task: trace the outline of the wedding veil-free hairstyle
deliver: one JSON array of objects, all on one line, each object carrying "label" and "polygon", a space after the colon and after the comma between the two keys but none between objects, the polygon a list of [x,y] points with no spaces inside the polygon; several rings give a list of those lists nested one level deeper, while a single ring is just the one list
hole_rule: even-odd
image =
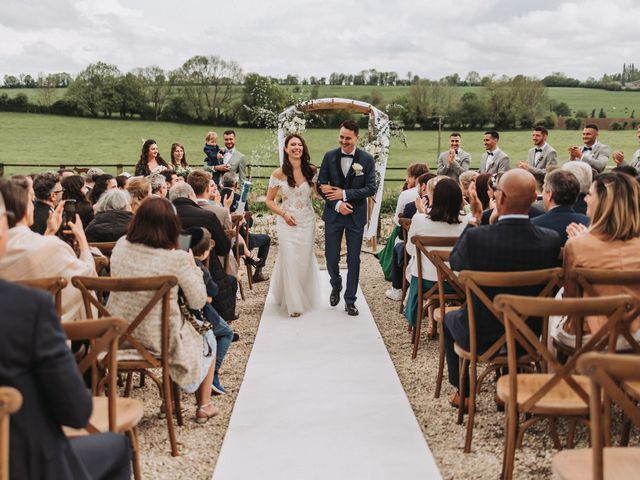
[{"label": "wedding veil-free hairstyle", "polygon": [[286,176],[288,185],[292,188],[296,186],[293,171],[293,167],[289,159],[286,149],[293,138],[297,138],[301,141],[303,148],[301,159],[301,170],[308,184],[311,186],[314,174],[314,171],[310,162],[310,156],[308,148],[304,139],[300,134],[290,134],[285,138],[284,147],[284,153],[282,169],[283,172]]},{"label": "wedding veil-free hairstyle", "polygon": [[640,236],[640,186],[634,178],[626,174],[620,173],[605,173],[598,176],[593,182],[598,197],[589,232],[598,234],[608,240],[629,240]]},{"label": "wedding veil-free hairstyle", "polygon": [[[174,167],[187,167],[188,163],[186,159],[186,153],[185,149],[183,145],[177,142],[176,142],[171,145],[171,162]],[[177,148],[181,148],[183,152],[183,156],[180,162],[180,164],[176,163],[175,157],[174,156],[177,149]]]},{"label": "wedding veil-free hairstyle", "polygon": [[143,244],[152,248],[171,249],[178,248],[178,240],[181,229],[181,225],[172,205],[168,200],[158,197],[149,197],[141,203],[129,226],[126,237],[129,242]]}]

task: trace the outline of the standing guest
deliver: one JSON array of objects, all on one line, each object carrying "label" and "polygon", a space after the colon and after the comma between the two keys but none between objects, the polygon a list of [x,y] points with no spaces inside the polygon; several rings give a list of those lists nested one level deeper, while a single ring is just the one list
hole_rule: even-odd
[{"label": "standing guest", "polygon": [[[561,241],[559,236],[556,232],[532,225],[528,215],[528,210],[536,197],[534,176],[520,168],[506,172],[500,179],[496,193],[497,224],[466,228],[458,240],[450,256],[450,266],[455,271],[469,270],[495,272],[522,271],[557,267]],[[444,320],[444,343],[449,375],[449,381],[457,390],[459,383],[459,359],[454,349],[454,341],[467,351],[470,347],[470,337],[467,306],[460,310],[447,313]],[[477,352],[479,356],[505,333],[503,324],[478,300],[474,299],[473,303],[476,323]],[[492,288],[484,291],[490,299],[499,293],[510,293],[524,295],[535,295],[539,293],[537,288]],[[456,392],[451,400],[452,405],[459,406],[460,392]],[[475,206],[473,215],[479,216],[479,208]],[[541,324],[533,327],[540,333]]]},{"label": "standing guest", "polygon": [[[174,275],[179,283],[172,289],[170,301],[168,359],[171,378],[187,393],[196,393],[196,422],[203,423],[220,412],[211,400],[211,388],[215,365],[216,342],[210,329],[202,336],[187,322],[183,321],[178,302],[178,289],[182,290],[187,307],[200,310],[206,303],[206,291],[201,270],[197,266],[191,253],[179,249],[178,241],[181,228],[180,222],[170,202],[162,198],[152,197],[143,202],[131,223],[127,234],[116,243],[111,256],[111,274],[113,278],[148,277],[164,275]],[[122,317],[131,322],[153,296],[155,292],[122,292],[112,291],[109,297],[107,308],[113,315]],[[158,306],[150,312],[134,331],[133,336],[156,356],[162,353],[160,329],[161,325],[161,310]]]},{"label": "standing guest", "polygon": [[[640,149],[637,149],[633,154],[631,158],[630,162],[626,162],[624,152],[619,150],[613,152],[612,157],[617,166],[624,165],[630,165],[638,171],[640,171]],[[636,130],[636,136],[640,142],[640,126]]]},{"label": "standing guest", "polygon": [[126,233],[133,216],[131,205],[131,197],[126,190],[113,189],[104,193],[97,202],[95,208],[96,210],[95,217],[87,226],[85,230],[86,237],[89,242],[112,242],[116,241]]},{"label": "standing guest", "polygon": [[176,142],[171,145],[171,164],[174,170],[180,168],[184,168],[188,167],[188,163],[186,159],[186,155],[184,147],[182,144]]},{"label": "standing guest", "polygon": [[[6,208],[10,214],[9,223],[9,234],[6,253],[0,262],[0,278],[10,281],[18,281],[52,277],[63,277],[69,282],[62,292],[62,322],[71,321],[84,318],[85,314],[81,293],[71,283],[72,276],[96,276],[95,264],[78,214],[74,222],[69,222],[64,228],[73,238],[79,252],[79,258],[70,245],[55,235],[42,235],[32,232],[29,228],[33,221],[34,208],[27,189],[12,181],[0,181],[0,191],[4,199]],[[57,223],[53,228],[54,232],[58,230],[62,221],[60,208],[51,218]]]},{"label": "standing guest", "polygon": [[135,215],[140,205],[145,199],[151,195],[151,185],[149,181],[145,178],[141,177],[135,177],[130,180],[127,187],[127,191],[131,197],[131,203],[132,211]]},{"label": "standing guest", "polygon": [[117,188],[117,182],[114,177],[110,174],[104,174],[96,177],[95,180],[94,187],[89,194],[89,198],[92,204],[95,205],[99,199],[102,194],[111,189]]},{"label": "standing guest", "polygon": [[570,161],[581,161],[586,163],[599,173],[603,172],[606,166],[610,156],[610,147],[598,141],[599,129],[597,125],[593,124],[586,124],[582,132],[582,139],[584,144],[582,147],[576,146],[568,148]]},{"label": "standing guest", "polygon": [[47,222],[62,198],[63,190],[57,174],[52,172],[48,172],[43,174],[36,176],[33,182],[33,188],[35,197],[34,206],[33,225],[31,225],[31,230],[40,234],[44,234],[47,230]]},{"label": "standing guest", "polygon": [[224,156],[223,154],[222,163],[229,169],[226,171],[235,172],[238,176],[239,185],[242,185],[246,179],[246,163],[245,156],[236,149],[236,133],[232,130],[228,130],[223,133],[223,138],[225,146]]},{"label": "standing guest", "polygon": [[533,127],[532,136],[533,147],[529,150],[527,162],[520,161],[518,166],[528,170],[535,175],[540,175],[544,176],[548,167],[557,165],[557,152],[547,143],[548,135],[548,131],[546,127],[542,126]]},{"label": "standing guest", "polygon": [[154,139],[148,139],[143,144],[140,158],[135,167],[135,176],[147,176],[157,171],[161,171],[169,168],[169,166],[159,153],[158,145]]},{"label": "standing guest", "polygon": [[449,140],[450,150],[440,153],[438,160],[437,175],[445,175],[456,181],[458,181],[461,174],[468,171],[472,156],[461,148],[462,141],[460,133],[455,132],[450,134]]},{"label": "standing guest", "polygon": [[583,214],[576,213],[573,206],[579,194],[580,186],[577,178],[569,171],[557,169],[547,174],[543,187],[543,202],[546,213],[532,219],[532,224],[540,227],[552,229],[560,235],[563,247],[567,240],[567,236],[566,227],[572,223],[577,223],[585,226],[589,226],[589,217]]},{"label": "standing guest", "polygon": [[573,206],[573,208],[576,213],[585,214],[587,213],[587,206],[585,199],[592,182],[593,171],[590,165],[584,162],[567,162],[562,165],[561,169],[573,173],[578,180],[580,188],[578,196]]},{"label": "standing guest", "polygon": [[207,133],[205,140],[205,145],[203,150],[206,156],[204,160],[204,166],[210,167],[213,171],[213,177],[217,185],[219,185],[221,176],[225,173],[229,171],[229,165],[224,163],[223,162],[225,150],[220,148],[217,142],[217,133],[212,131]]},{"label": "standing guest", "polygon": [[88,225],[94,217],[94,213],[91,202],[87,198],[86,194],[87,192],[84,179],[79,174],[65,177],[61,181],[61,185],[63,189],[62,200],[75,200],[77,211],[84,226]]},{"label": "standing guest", "polygon": [[486,151],[481,155],[479,173],[502,173],[510,169],[510,157],[498,147],[499,137],[499,132],[492,130],[484,133],[483,141]]},{"label": "standing guest", "polygon": [[145,178],[151,183],[151,195],[162,198],[166,198],[168,190],[166,182],[165,176],[160,173],[153,173]]},{"label": "standing guest", "polygon": [[[22,395],[23,403],[20,409],[10,417],[9,467],[11,479],[101,479],[128,480],[130,476],[130,445],[125,435],[108,432],[68,440],[61,427],[83,428],[89,420],[92,409],[92,398],[78,370],[75,358],[66,344],[67,340],[55,311],[51,294],[0,280],[0,310],[2,314],[0,325],[0,384],[16,388]],[[0,194],[0,265],[7,248],[7,240],[10,235],[7,211]],[[4,182],[1,189],[23,189],[17,185],[10,187]],[[26,196],[26,203],[31,204]]]}]

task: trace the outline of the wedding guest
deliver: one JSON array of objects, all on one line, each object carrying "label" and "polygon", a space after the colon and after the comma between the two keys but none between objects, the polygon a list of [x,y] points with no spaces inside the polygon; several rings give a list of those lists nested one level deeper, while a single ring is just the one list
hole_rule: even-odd
[{"label": "wedding guest", "polygon": [[[434,187],[432,205],[429,213],[417,213],[413,218],[408,234],[409,240],[406,245],[407,252],[412,258],[409,268],[411,277],[405,316],[410,325],[414,326],[417,318],[418,296],[418,267],[416,259],[416,247],[411,240],[415,236],[459,237],[470,219],[470,215],[464,215],[461,211],[463,203],[462,192],[457,182],[450,178],[439,178]],[[422,254],[422,291],[425,292],[437,283],[437,271],[435,266]],[[443,250],[451,250],[447,247],[437,247]]]},{"label": "wedding guest", "polygon": [[467,171],[460,175],[459,180],[459,184],[461,188],[465,204],[464,207],[466,213],[469,213],[471,211],[469,203],[469,188],[472,183],[475,183],[475,180],[479,174],[477,171]]},{"label": "wedding guest", "polygon": [[220,148],[217,142],[217,133],[212,131],[207,133],[203,150],[206,156],[204,160],[204,165],[212,168],[214,181],[218,185],[220,184],[220,180],[223,174],[229,171],[229,165],[223,162],[224,156],[224,149]]},{"label": "wedding guest", "polygon": [[236,149],[236,133],[232,130],[226,130],[223,134],[223,139],[225,146],[224,154],[222,160],[222,164],[226,166],[230,172],[235,172],[238,176],[239,185],[242,185],[246,179],[246,163],[245,156]]},{"label": "wedding guest", "polygon": [[87,170],[85,177],[85,184],[87,191],[87,197],[93,188],[96,177],[105,173],[103,170],[97,167],[92,167]]},{"label": "wedding guest", "polygon": [[[631,157],[630,162],[625,162],[625,156],[624,152],[619,150],[613,152],[612,157],[617,166],[624,165],[629,165],[636,169],[636,171],[640,171],[640,149],[637,149]],[[636,131],[636,136],[640,142],[640,127],[639,125]]]},{"label": "wedding guest", "polygon": [[105,193],[108,190],[117,188],[117,182],[114,177],[110,174],[103,174],[95,177],[94,184],[93,188],[89,194],[89,198],[92,204],[95,205],[99,199],[101,195]]},{"label": "wedding guest", "polygon": [[472,156],[461,148],[462,141],[461,134],[456,132],[450,134],[449,138],[450,150],[441,153],[438,158],[437,175],[445,175],[456,181],[458,181],[461,174],[468,171]]},{"label": "wedding guest", "polygon": [[638,174],[638,172],[635,168],[630,165],[626,164],[621,164],[611,169],[611,172],[616,173],[623,173],[635,178]]},{"label": "wedding guest", "polygon": [[166,182],[165,176],[160,173],[153,173],[145,178],[151,183],[151,195],[162,198],[166,198],[168,190]]},{"label": "wedding guest", "polygon": [[135,214],[141,203],[147,198],[151,195],[151,184],[146,178],[142,177],[133,177],[129,182],[127,186],[127,191],[131,197],[131,202],[132,212]]},{"label": "wedding guest", "polygon": [[[0,325],[0,384],[16,388],[22,395],[22,407],[10,417],[10,434],[8,465],[2,465],[3,470],[8,468],[12,479],[99,479],[128,480],[130,476],[130,446],[126,436],[110,432],[69,439],[63,434],[62,427],[83,428],[89,420],[92,409],[92,398],[78,370],[75,358],[67,346],[66,339],[49,293],[0,280],[0,310],[2,314]],[[0,194],[0,265],[4,262],[10,218]],[[23,187],[0,182],[2,192]]]},{"label": "wedding guest", "polygon": [[[216,342],[210,329],[205,335],[200,335],[188,322],[184,322],[178,304],[178,288],[182,291],[188,307],[198,309],[205,305],[207,297],[202,274],[191,253],[178,249],[178,242],[181,226],[170,202],[164,198],[151,197],[142,203],[132,221],[126,235],[119,240],[113,250],[110,263],[112,277],[150,277],[162,275],[174,275],[179,282],[172,290],[170,305],[169,365],[171,377],[186,393],[196,393],[196,422],[203,423],[220,412],[211,400],[211,388],[215,365]],[[112,314],[131,321],[153,296],[155,292],[115,292],[110,293],[107,308]],[[137,340],[154,354],[158,355],[162,352],[160,331],[161,319],[161,308],[154,308],[135,330],[133,334]]]},{"label": "wedding guest", "polygon": [[599,173],[603,172],[606,166],[610,156],[610,147],[598,141],[599,129],[596,124],[586,124],[582,132],[582,139],[584,144],[582,147],[576,146],[569,147],[569,161],[581,161],[586,163]]},{"label": "wedding guest", "polygon": [[532,135],[533,146],[528,153],[528,158],[526,162],[522,161],[518,164],[519,167],[529,170],[532,174],[545,176],[547,167],[549,167],[557,165],[557,152],[552,146],[547,143],[549,133],[546,127],[540,125],[533,128]]},{"label": "wedding guest", "polygon": [[489,204],[493,197],[493,191],[489,185],[490,181],[492,178],[492,174],[484,173],[478,175],[475,180],[475,187],[477,195],[482,204],[483,210],[487,210],[490,206]]},{"label": "wedding guest", "polygon": [[585,200],[585,198],[592,182],[593,175],[591,166],[584,162],[567,162],[562,165],[561,169],[573,173],[578,180],[580,186],[580,190],[577,199],[573,206],[574,212],[582,214],[586,214],[587,210],[587,206]]},{"label": "wedding guest", "polygon": [[123,172],[122,174],[116,176],[117,188],[123,190],[125,190],[130,179],[131,179],[131,175],[127,172]]},{"label": "wedding guest", "polygon": [[161,171],[170,167],[161,156],[156,141],[152,139],[148,139],[143,144],[140,158],[135,167],[135,176],[147,176],[157,171]]},{"label": "wedding guest", "polygon": [[[589,227],[575,223],[568,226],[567,231],[569,237],[564,248],[564,268],[567,273],[576,268],[589,268],[621,271],[640,270],[640,187],[633,177],[623,174],[605,173],[598,176],[591,185],[586,199],[587,205],[587,214],[592,221]],[[550,323],[550,335],[562,343],[571,346],[575,345],[576,326],[573,319],[561,319]],[[594,292],[599,296],[627,293],[640,300],[640,285],[594,285]],[[588,335],[602,328],[606,322],[606,318],[598,317],[585,317],[584,333]],[[564,298],[576,296],[576,285],[568,280],[565,284]],[[640,339],[640,318],[636,318],[632,324],[631,329],[635,338]]]},{"label": "wedding guest", "polygon": [[43,235],[47,229],[47,223],[50,216],[60,201],[62,197],[63,190],[57,174],[52,172],[48,172],[36,176],[33,182],[33,190],[35,195],[33,221],[30,225],[32,231]]},{"label": "wedding guest", "polygon": [[[436,178],[435,174],[429,172],[419,176],[416,182],[417,184],[419,196],[425,209],[428,210],[431,204],[431,198],[428,186],[431,179]],[[418,201],[414,201],[414,202],[406,204],[402,213],[402,218],[413,218],[417,210]],[[431,188],[431,193],[433,192]]]},{"label": "wedding guest", "polygon": [[159,173],[164,176],[166,184],[168,190],[177,183],[185,180],[180,176],[173,170],[165,170]]},{"label": "wedding guest", "polygon": [[76,174],[73,170],[69,169],[58,169],[57,172],[61,180],[67,177],[72,176]]},{"label": "wedding guest", "polygon": [[131,205],[131,195],[125,190],[113,189],[104,193],[95,205],[96,211],[95,217],[87,226],[85,230],[86,237],[89,242],[112,242],[116,241],[126,233],[133,217]]},{"label": "wedding guest", "polygon": [[395,225],[399,226],[399,216],[403,211],[406,205],[414,202],[418,195],[417,179],[422,175],[429,172],[428,164],[420,163],[409,165],[406,172],[406,189],[400,193],[397,202],[393,221]]},{"label": "wedding guest", "polygon": [[500,137],[498,132],[494,130],[484,132],[483,143],[486,150],[481,156],[479,173],[501,173],[510,169],[510,159],[508,155],[498,147],[498,143]]},{"label": "wedding guest", "polygon": [[65,177],[61,181],[61,186],[63,190],[62,196],[62,200],[75,200],[76,204],[77,212],[80,216],[83,226],[89,225],[94,216],[94,212],[91,202],[87,199],[86,192],[87,192],[84,179],[78,175],[73,175]]},{"label": "wedding guest", "polygon": [[176,170],[179,168],[188,168],[188,163],[186,159],[186,155],[184,147],[182,144],[176,142],[171,145],[171,164],[173,169]]},{"label": "wedding guest", "polygon": [[[10,281],[18,281],[52,277],[64,277],[69,283],[62,291],[62,322],[85,318],[81,293],[71,283],[72,276],[96,276],[95,264],[78,215],[75,222],[69,222],[65,228],[73,237],[80,253],[78,257],[71,246],[55,235],[41,235],[28,229],[33,222],[34,206],[30,200],[28,190],[12,181],[0,181],[0,192],[4,198],[6,209],[9,214],[9,233],[6,252],[0,263],[0,278]],[[57,223],[54,231],[58,231],[62,220],[60,207],[52,217]]]},{"label": "wedding guest", "polygon": [[547,174],[543,188],[543,200],[546,213],[532,219],[532,224],[537,226],[551,229],[555,231],[560,235],[563,247],[567,240],[566,227],[572,223],[577,223],[588,226],[590,222],[588,216],[574,212],[573,206],[579,193],[580,185],[575,175],[568,171],[558,169]]}]

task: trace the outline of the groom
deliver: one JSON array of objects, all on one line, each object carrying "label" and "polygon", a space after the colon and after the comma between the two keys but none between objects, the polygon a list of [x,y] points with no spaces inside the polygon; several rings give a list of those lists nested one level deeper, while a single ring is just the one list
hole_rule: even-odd
[{"label": "groom", "polygon": [[336,306],[339,302],[342,285],[339,264],[342,236],[346,233],[347,253],[347,283],[344,297],[346,310],[349,315],[354,316],[360,314],[355,306],[360,266],[360,252],[364,230],[367,220],[367,198],[376,194],[375,166],[373,157],[368,153],[356,147],[359,136],[359,127],[355,121],[348,120],[341,123],[339,135],[340,148],[327,152],[323,159],[317,182],[319,192],[326,201],[323,216],[325,223],[325,254],[332,290],[330,297],[330,306]]}]

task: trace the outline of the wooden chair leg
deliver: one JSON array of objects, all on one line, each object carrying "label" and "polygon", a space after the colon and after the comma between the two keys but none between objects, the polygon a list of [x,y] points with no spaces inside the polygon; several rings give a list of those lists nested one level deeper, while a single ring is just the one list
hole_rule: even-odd
[{"label": "wooden chair leg", "polygon": [[420,334],[422,319],[422,312],[419,312],[417,316],[416,323],[414,330],[414,337],[412,353],[412,359],[416,359],[417,355],[418,346],[420,342]]},{"label": "wooden chair leg", "polygon": [[124,395],[125,397],[129,397],[131,396],[132,386],[132,377],[133,373],[128,371],[127,375]]},{"label": "wooden chair leg", "polygon": [[442,324],[440,323],[438,327],[439,345],[438,369],[437,373],[435,395],[434,393],[434,398],[439,398],[440,396],[443,379],[445,357],[444,338]]},{"label": "wooden chair leg", "polygon": [[177,383],[173,382],[172,383],[173,396],[174,402],[174,406],[176,413],[176,417],[178,426],[184,426],[183,415],[181,405],[181,392],[180,388]]},{"label": "wooden chair leg", "polygon": [[247,262],[246,266],[247,272],[247,278],[250,291],[253,287],[252,286],[253,281],[252,278],[252,267]]},{"label": "wooden chair leg", "polygon": [[464,415],[464,407],[466,398],[466,394],[464,388],[464,381],[466,373],[467,364],[467,360],[459,358],[459,385],[458,383],[459,391],[459,398],[458,415],[456,423],[460,425],[463,421]]},{"label": "wooden chair leg", "polygon": [[[552,439],[554,446],[555,449],[560,450],[562,449],[562,446],[559,437],[557,429],[557,418],[553,417],[552,416],[549,420],[550,435]],[[574,426],[575,428],[575,423]]]},{"label": "wooden chair leg", "polygon": [[177,445],[175,430],[173,423],[173,416],[172,383],[167,373],[164,374],[163,389],[163,395],[166,408],[166,415],[168,432],[172,456],[179,456],[180,454]]},{"label": "wooden chair leg", "polygon": [[145,385],[146,375],[144,371],[141,371],[139,375],[139,383],[138,388],[143,388]]},{"label": "wooden chair leg", "polygon": [[125,433],[129,438],[132,451],[132,467],[134,478],[136,480],[142,480],[139,453],[139,448],[137,426],[135,426],[130,430]]},{"label": "wooden chair leg", "polygon": [[[507,440],[505,452],[505,457],[503,461],[503,465],[502,480],[511,480],[513,475],[515,457],[516,441],[518,425],[518,412],[507,412],[507,430],[506,434]],[[508,406],[506,408],[508,411]]]},{"label": "wooden chair leg", "polygon": [[476,376],[477,372],[476,370],[477,366],[475,362],[472,362],[469,369],[469,381],[470,385],[469,390],[469,403],[466,434],[465,439],[464,453],[470,453],[473,433],[476,401]]}]

